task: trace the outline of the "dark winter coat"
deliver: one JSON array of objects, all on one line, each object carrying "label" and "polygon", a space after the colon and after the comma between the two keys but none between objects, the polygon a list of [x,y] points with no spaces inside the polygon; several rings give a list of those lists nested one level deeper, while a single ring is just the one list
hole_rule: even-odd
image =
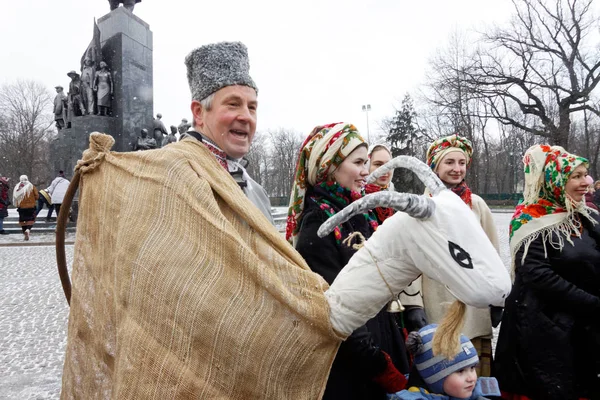
[{"label": "dark winter coat", "polygon": [[[389,353],[398,371],[406,374],[408,370],[408,361],[403,336],[395,321],[395,317],[384,309],[364,326],[358,329],[341,345],[332,367],[323,399],[357,399],[386,399],[386,394],[379,386],[372,382],[372,378],[382,373],[387,365],[381,350]],[[321,275],[330,284],[356,251],[350,247],[336,243],[333,233],[324,238],[319,238],[316,233],[321,224],[327,220],[327,215],[307,195],[305,208],[296,248],[313,271]],[[341,226],[344,240],[351,232],[359,231],[367,238],[372,234],[371,228],[362,214],[355,216]]]},{"label": "dark winter coat", "polygon": [[0,218],[6,218],[8,215],[8,207],[11,203],[10,198],[9,186],[1,182],[0,183]]},{"label": "dark winter coat", "polygon": [[593,201],[596,205],[596,206],[600,208],[600,190],[595,190],[595,192],[593,194]]},{"label": "dark winter coat", "polygon": [[588,192],[585,195],[585,202],[587,206],[596,210],[597,211],[599,210],[597,205],[595,204],[594,200],[594,196],[592,193]]},{"label": "dark winter coat", "polygon": [[541,236],[531,243],[525,261],[521,263],[523,248],[516,253],[516,275],[512,291],[507,300],[494,360],[493,371],[503,391],[527,396],[534,400],[566,400],[582,398],[600,399],[600,297],[600,225],[593,225],[586,219],[582,217],[583,229],[581,238],[572,237],[574,246],[565,241],[562,251],[554,249],[550,244],[546,244],[547,258]]}]

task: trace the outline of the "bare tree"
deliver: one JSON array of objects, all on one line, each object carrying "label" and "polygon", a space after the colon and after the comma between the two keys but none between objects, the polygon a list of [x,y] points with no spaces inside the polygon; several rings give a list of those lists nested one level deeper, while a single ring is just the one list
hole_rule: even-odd
[{"label": "bare tree", "polygon": [[269,165],[269,148],[268,144],[269,136],[261,132],[256,132],[249,152],[245,157],[248,161],[247,171],[254,180],[263,186],[266,184]]},{"label": "bare tree", "polygon": [[52,97],[47,88],[38,82],[30,80],[20,80],[14,83],[3,85],[0,89],[0,166],[3,175],[7,175],[16,180],[23,174],[28,175],[32,183],[40,183],[48,178],[49,165],[48,142],[54,132],[52,126],[54,121],[51,113]]},{"label": "bare tree", "polygon": [[280,129],[268,131],[270,142],[270,166],[268,187],[267,191],[271,196],[282,197],[288,197],[290,194],[297,160],[302,140],[301,134],[293,130],[278,128]]},{"label": "bare tree", "polygon": [[486,193],[490,191],[489,184],[491,180],[491,151],[488,132],[490,123],[488,106],[466,81],[467,70],[472,62],[473,52],[471,42],[465,33],[457,30],[450,37],[446,46],[436,52],[435,56],[430,60],[427,76],[427,82],[423,88],[421,97],[428,105],[428,112],[422,115],[430,131],[436,133],[434,138],[454,133],[459,134],[469,139],[473,143],[475,156],[469,172],[468,180],[471,187],[474,191]]},{"label": "bare tree", "polygon": [[[593,37],[592,32],[597,29],[598,20],[591,15],[591,0],[512,0],[517,14],[508,28],[498,28],[484,37],[492,47],[478,52],[471,63],[465,70],[465,83],[488,103],[492,116],[505,125],[512,125],[524,131],[545,137],[553,143],[568,147],[572,113],[585,110],[600,116],[600,111],[591,105],[590,99],[600,80],[600,58],[597,43],[591,43]],[[512,112],[515,105],[522,114],[532,116],[527,125]]]}]

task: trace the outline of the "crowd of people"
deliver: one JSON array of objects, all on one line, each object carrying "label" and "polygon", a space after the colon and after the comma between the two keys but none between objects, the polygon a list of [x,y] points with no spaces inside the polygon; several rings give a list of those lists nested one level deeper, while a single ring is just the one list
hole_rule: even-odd
[{"label": "crowd of people", "polygon": [[[344,340],[331,360],[328,378],[319,396],[326,399],[560,399],[600,399],[600,231],[587,160],[557,146],[535,145],[524,154],[525,194],[510,223],[510,242],[514,287],[503,309],[468,307],[460,343],[452,359],[434,353],[432,343],[448,303],[455,299],[446,286],[425,275],[406,289],[400,305],[395,300]],[[321,224],[352,203],[370,193],[393,190],[391,171],[367,185],[366,177],[393,157],[386,145],[369,146],[354,124],[342,122],[316,126],[301,145],[292,187],[285,236],[297,253],[278,242],[273,229],[264,231],[264,223],[272,222],[266,191],[248,175],[241,160],[248,152],[257,126],[257,86],[250,77],[246,48],[240,43],[219,43],[195,49],[186,59],[192,102],[193,124],[181,142],[138,158],[147,165],[164,163],[167,156],[201,147],[209,160],[183,162],[169,168],[168,188],[185,187],[196,197],[188,177],[211,180],[207,210],[206,226],[224,226],[223,244],[235,239],[249,261],[256,254],[265,263],[262,268],[277,270],[282,264],[269,264],[283,253],[288,263],[298,253],[312,272],[331,285],[350,259],[381,225],[394,216],[394,209],[381,206],[355,215],[322,238],[317,234]],[[118,341],[124,331],[116,327],[103,343],[89,339],[81,333],[91,329],[93,311],[85,307],[87,291],[95,291],[88,283],[74,292],[70,307],[87,311],[82,315],[72,310],[63,381],[63,398],[77,398],[91,388],[128,399],[144,393],[190,393],[167,391],[182,384],[189,390],[202,381],[204,396],[240,398],[242,391],[268,371],[287,370],[288,366],[257,363],[255,370],[226,373],[240,348],[225,350],[221,359],[216,338],[205,354],[212,369],[207,373],[200,360],[193,366],[186,362],[192,355],[181,358],[185,371],[168,370],[172,357],[145,371],[156,375],[141,377],[132,361],[141,354],[137,340]],[[472,211],[480,225],[474,228],[498,250],[498,235],[489,207],[467,185],[466,172],[475,155],[469,139],[453,133],[432,142],[427,151],[426,163],[448,189],[455,193]],[[18,205],[25,232],[35,218],[37,190],[22,176],[13,201]],[[290,346],[301,339],[308,316],[299,312],[289,312],[294,323],[275,327]],[[119,309],[112,323],[127,328],[128,301],[136,297],[132,283],[127,296],[111,302]],[[288,285],[309,300],[315,285],[304,286],[305,271],[300,266]],[[233,263],[227,254],[189,265],[210,269]],[[236,312],[229,316],[224,313],[213,321],[227,331],[227,321],[247,318],[249,330],[254,316]],[[306,398],[295,384],[294,396],[284,388],[264,387],[264,397],[281,389],[279,398]],[[174,308],[182,307],[196,284],[191,282],[171,301]],[[155,256],[151,266],[140,262],[140,271],[172,268]],[[155,237],[142,234],[135,238],[140,248],[156,247]],[[117,366],[127,373],[128,382],[145,382],[142,387],[124,388]],[[501,322],[497,349],[492,356],[492,328]],[[266,289],[270,297],[288,299],[272,282]],[[114,278],[100,276],[104,290]],[[245,203],[252,204],[253,216],[243,212]],[[59,183],[50,186],[52,204]],[[204,304],[198,302],[194,311],[201,315]],[[264,243],[276,250],[277,256],[265,250]],[[214,240],[208,237],[189,238],[184,240]],[[226,179],[213,179],[226,171]],[[327,351],[315,344],[314,352]],[[300,369],[307,359],[296,360]],[[223,372],[229,385],[219,380]],[[182,324],[172,328],[182,332]],[[152,343],[162,342],[158,335]],[[312,382],[300,382],[310,388]],[[110,344],[119,343],[117,351]]]},{"label": "crowd of people", "polygon": [[34,224],[38,215],[45,205],[49,209],[46,218],[46,222],[51,222],[56,220],[51,217],[55,209],[58,217],[63,200],[70,182],[65,176],[63,171],[61,170],[48,188],[39,190],[29,179],[27,175],[20,175],[19,183],[15,185],[11,198],[10,193],[9,177],[0,177],[0,234],[9,234],[4,228],[4,220],[8,215],[8,207],[12,205],[16,208],[19,216],[19,225],[22,230],[24,240],[29,241]]}]

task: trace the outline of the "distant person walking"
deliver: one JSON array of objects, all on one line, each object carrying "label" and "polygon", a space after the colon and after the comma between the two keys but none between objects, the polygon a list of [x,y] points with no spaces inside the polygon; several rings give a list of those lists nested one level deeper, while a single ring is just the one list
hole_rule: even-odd
[{"label": "distant person walking", "polygon": [[39,190],[39,197],[37,201],[36,218],[41,211],[45,205],[48,209],[47,217],[46,218],[46,222],[52,221],[52,213],[54,210],[54,206],[51,200],[51,194],[45,189]]},{"label": "distant person walking", "polygon": [[584,176],[587,184],[588,182],[588,189],[584,197],[586,205],[591,208],[597,211],[599,211],[599,209],[595,201],[595,193],[596,191],[593,178],[589,175]]},{"label": "distant person walking", "polygon": [[0,234],[8,234],[3,228],[3,224],[4,218],[8,217],[8,207],[11,203],[9,193],[9,187],[8,178],[4,177],[0,177]]},{"label": "distant person walking", "polygon": [[19,225],[21,226],[24,236],[24,240],[28,241],[30,237],[30,232],[35,221],[36,213],[36,201],[38,197],[38,190],[28,179],[27,175],[21,175],[19,184],[15,186],[13,193],[13,202],[16,207],[19,214]]},{"label": "distant person walking", "polygon": [[50,186],[44,190],[51,195],[51,203],[54,207],[56,211],[57,218],[59,217],[60,211],[61,206],[66,192],[70,182],[64,175],[64,171],[61,170],[56,178],[52,182]]}]

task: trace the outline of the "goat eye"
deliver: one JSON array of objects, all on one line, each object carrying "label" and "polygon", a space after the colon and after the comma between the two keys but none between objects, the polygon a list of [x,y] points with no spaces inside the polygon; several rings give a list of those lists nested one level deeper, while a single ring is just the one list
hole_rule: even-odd
[{"label": "goat eye", "polygon": [[473,264],[469,253],[462,248],[458,245],[450,241],[448,243],[450,255],[457,263],[460,267],[468,269],[473,269]]}]

